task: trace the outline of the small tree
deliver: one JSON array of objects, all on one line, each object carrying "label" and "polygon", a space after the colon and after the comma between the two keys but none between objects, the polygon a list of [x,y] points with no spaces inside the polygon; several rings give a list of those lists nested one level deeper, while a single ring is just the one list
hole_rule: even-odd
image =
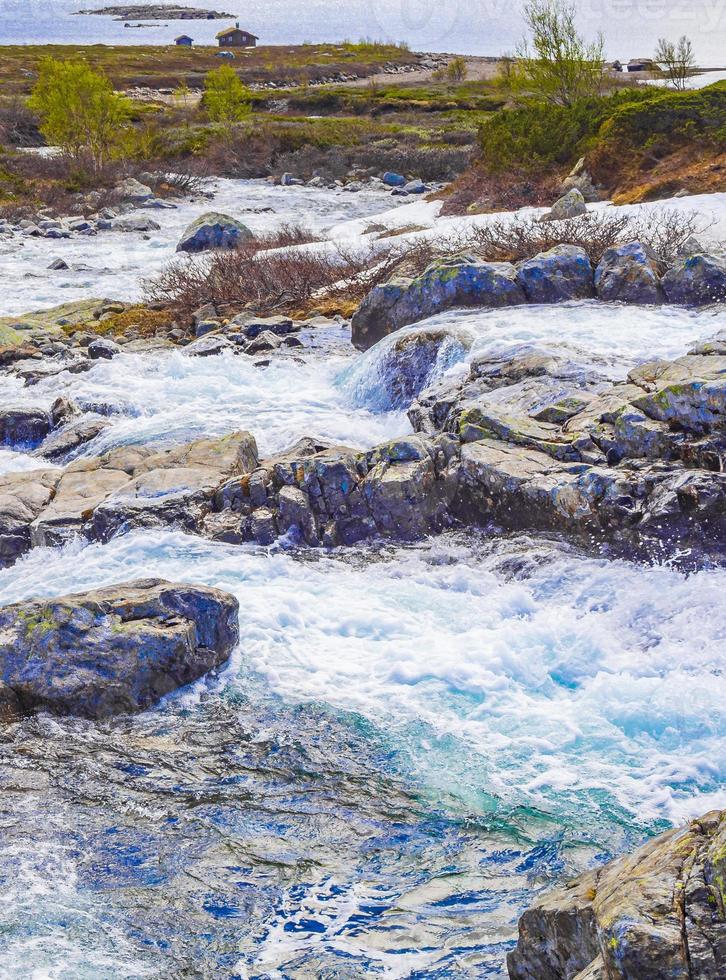
[{"label": "small tree", "polygon": [[696,65],[695,56],[692,43],[688,37],[683,35],[676,43],[660,37],[655,56],[656,62],[661,65],[667,80],[675,89],[682,91],[686,89],[688,80]]},{"label": "small tree", "polygon": [[212,121],[223,123],[230,123],[239,121],[250,113],[250,92],[242,82],[232,67],[223,65],[217,69],[210,71],[205,78],[205,90],[203,98],[203,106]]},{"label": "small tree", "polygon": [[513,71],[513,80],[517,89],[528,92],[555,104],[569,106],[580,99],[599,94],[602,88],[602,71],[604,59],[604,41],[600,33],[594,42],[587,42],[578,31],[576,21],[576,7],[565,0],[528,0],[524,8],[524,17],[531,35],[531,41],[524,40],[517,51],[518,59]]},{"label": "small tree", "polygon": [[110,82],[105,76],[95,72],[82,61],[61,61],[47,56],[39,65],[38,78],[28,102],[29,107],[40,116],[42,134],[49,143],[59,146],[80,166],[90,162],[95,172],[101,170],[122,143],[130,115],[130,102],[114,91]]},{"label": "small tree", "polygon": [[446,66],[446,76],[449,82],[456,84],[462,82],[466,79],[468,71],[466,61],[463,57],[457,56]]}]

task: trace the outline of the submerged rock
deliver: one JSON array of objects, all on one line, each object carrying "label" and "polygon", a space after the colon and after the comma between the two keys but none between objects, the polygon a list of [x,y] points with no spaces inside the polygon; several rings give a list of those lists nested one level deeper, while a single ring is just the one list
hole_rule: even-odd
[{"label": "submerged rock", "polygon": [[520,919],[518,947],[507,956],[510,980],[650,980],[673,978],[717,980],[726,974],[726,811],[714,812],[686,826],[657,838],[634,853],[584,875],[544,897]]},{"label": "submerged rock", "polygon": [[171,584],[158,580],[148,580],[57,599],[32,600],[0,609],[0,680],[15,695],[24,711],[45,709],[57,714],[99,718],[147,709],[166,695],[202,677],[226,661],[239,640],[237,599],[218,590]]},{"label": "submerged rock", "polygon": [[199,217],[188,226],[177,246],[177,251],[195,253],[216,249],[233,249],[243,242],[254,238],[253,234],[247,226],[230,216],[216,212],[209,212]]}]

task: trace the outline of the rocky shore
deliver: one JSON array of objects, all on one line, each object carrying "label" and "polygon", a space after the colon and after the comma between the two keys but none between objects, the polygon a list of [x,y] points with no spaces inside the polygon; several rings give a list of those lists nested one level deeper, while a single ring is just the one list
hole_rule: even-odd
[{"label": "rocky shore", "polygon": [[590,872],[547,895],[520,920],[518,947],[507,957],[510,980],[662,980],[675,977],[693,980],[719,980],[726,970],[726,811],[714,811],[682,828],[670,832],[644,845],[641,849],[602,868]]}]

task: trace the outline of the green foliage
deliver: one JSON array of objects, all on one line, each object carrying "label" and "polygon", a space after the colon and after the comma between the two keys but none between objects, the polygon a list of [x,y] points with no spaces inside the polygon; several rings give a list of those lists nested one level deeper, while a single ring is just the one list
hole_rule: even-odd
[{"label": "green foliage", "polygon": [[580,100],[572,105],[564,106],[546,102],[534,101],[515,109],[504,110],[491,116],[481,127],[481,139],[484,166],[490,173],[500,173],[512,168],[533,171],[542,171],[568,162],[588,148],[588,141],[594,137],[606,121],[622,107],[627,109],[632,101],[636,106],[655,98],[652,90],[634,89],[603,97]]},{"label": "green foliage", "polygon": [[215,122],[226,123],[239,122],[250,114],[250,93],[231,66],[224,65],[206,74],[205,87],[202,104],[210,119]]},{"label": "green foliage", "polygon": [[48,57],[41,60],[37,80],[28,104],[41,118],[41,133],[49,143],[60,146],[79,166],[90,162],[95,172],[100,171],[119,148],[130,117],[130,102],[114,91],[109,80],[81,61],[63,61]]},{"label": "green foliage", "polygon": [[569,106],[583,99],[599,94],[601,90],[604,43],[600,34],[594,42],[587,42],[578,32],[576,21],[577,6],[564,0],[529,0],[524,7],[524,17],[532,38],[523,42],[518,51],[518,61],[509,66],[509,80],[513,88],[557,105]]},{"label": "green foliage", "polygon": [[648,140],[664,141],[673,147],[687,143],[703,143],[722,148],[724,143],[724,129],[726,125],[726,81],[696,91],[660,93],[644,102],[620,105],[603,126],[601,136],[629,148],[639,148]]},{"label": "green foliage", "polygon": [[446,76],[449,81],[455,84],[463,82],[467,76],[467,66],[466,61],[462,56],[457,56],[449,63],[446,69]]}]

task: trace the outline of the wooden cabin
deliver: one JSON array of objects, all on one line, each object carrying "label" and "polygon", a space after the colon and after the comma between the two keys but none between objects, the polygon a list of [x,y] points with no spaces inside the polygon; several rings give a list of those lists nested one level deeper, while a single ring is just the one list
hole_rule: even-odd
[{"label": "wooden cabin", "polygon": [[190,47],[193,45],[193,39],[187,35],[182,34],[174,40],[175,45],[179,46],[183,46]]},{"label": "wooden cabin", "polygon": [[255,47],[259,38],[249,32],[240,29],[238,22],[234,28],[229,28],[217,34],[217,39],[220,47],[242,47],[246,48]]}]

